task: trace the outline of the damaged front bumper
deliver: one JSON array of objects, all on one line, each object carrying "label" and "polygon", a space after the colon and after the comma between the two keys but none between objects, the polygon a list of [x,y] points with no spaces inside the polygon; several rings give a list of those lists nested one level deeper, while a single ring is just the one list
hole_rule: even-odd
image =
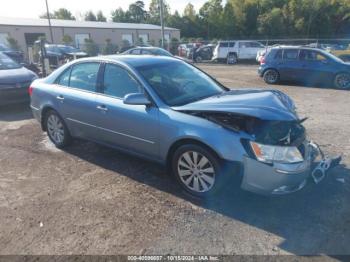
[{"label": "damaged front bumper", "polygon": [[[319,183],[325,177],[327,170],[339,163],[341,158],[340,157],[334,158],[329,158],[325,157],[320,149],[316,144],[310,142],[305,144],[304,162],[290,164],[273,162],[272,164],[267,164],[246,156],[244,158],[244,173],[241,188],[248,191],[260,194],[269,195],[273,194],[278,195],[292,193],[302,189],[306,184],[309,177],[312,176],[315,183]],[[319,155],[321,155],[321,161],[318,163],[314,162]]]}]

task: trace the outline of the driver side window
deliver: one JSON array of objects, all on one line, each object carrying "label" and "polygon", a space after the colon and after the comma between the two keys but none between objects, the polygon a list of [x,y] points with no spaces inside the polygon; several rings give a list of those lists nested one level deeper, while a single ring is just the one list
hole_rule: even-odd
[{"label": "driver side window", "polygon": [[104,94],[120,98],[122,98],[126,95],[132,93],[138,93],[142,90],[138,82],[124,69],[119,66],[111,64],[106,64],[104,72]]}]

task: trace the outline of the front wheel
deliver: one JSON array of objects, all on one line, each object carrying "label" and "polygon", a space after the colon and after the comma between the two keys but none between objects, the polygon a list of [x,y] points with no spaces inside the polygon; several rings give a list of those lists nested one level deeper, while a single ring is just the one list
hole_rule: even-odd
[{"label": "front wheel", "polygon": [[223,185],[222,181],[225,175],[221,173],[221,167],[220,162],[217,156],[202,146],[189,144],[191,145],[184,145],[178,148],[173,155],[172,164],[172,170],[179,184],[188,192],[193,195],[199,197],[204,197],[213,195],[218,192]]},{"label": "front wheel", "polygon": [[279,74],[276,70],[272,69],[269,69],[264,72],[263,77],[264,81],[268,84],[274,84],[278,83],[279,79]]},{"label": "front wheel", "polygon": [[350,89],[350,74],[346,73],[340,73],[336,75],[334,80],[334,84],[337,89],[341,89],[346,90]]},{"label": "front wheel", "polygon": [[55,112],[55,111],[51,110],[46,114],[45,121],[46,129],[50,140],[54,143],[57,148],[62,148],[68,145],[71,141],[71,137],[67,128],[64,122],[60,116]]}]

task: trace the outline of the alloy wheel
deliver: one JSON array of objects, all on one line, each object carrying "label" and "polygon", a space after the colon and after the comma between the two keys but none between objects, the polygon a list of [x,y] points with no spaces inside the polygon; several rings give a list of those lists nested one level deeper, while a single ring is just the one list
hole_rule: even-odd
[{"label": "alloy wheel", "polygon": [[271,83],[276,83],[278,79],[278,73],[274,70],[269,70],[265,73],[264,78],[267,83],[273,84]]},{"label": "alloy wheel", "polygon": [[62,122],[59,117],[53,114],[52,114],[48,117],[47,122],[47,130],[50,137],[54,142],[55,144],[59,144],[63,143],[64,139],[64,132],[65,132],[63,123]]},{"label": "alloy wheel", "polygon": [[336,77],[335,81],[336,83],[336,87],[340,89],[349,89],[350,87],[350,75],[345,73],[341,73],[343,74],[338,74]]},{"label": "alloy wheel", "polygon": [[194,151],[187,151],[180,156],[178,160],[177,166],[179,177],[182,183],[189,189],[195,192],[200,193],[206,192],[210,190],[214,186],[215,182],[215,171],[213,166],[209,159],[202,154],[198,152]]}]

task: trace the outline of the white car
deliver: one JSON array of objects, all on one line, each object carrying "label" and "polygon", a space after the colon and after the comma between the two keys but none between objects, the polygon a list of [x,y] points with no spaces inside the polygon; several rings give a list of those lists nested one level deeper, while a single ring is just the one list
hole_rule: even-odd
[{"label": "white car", "polygon": [[224,60],[229,64],[233,64],[240,60],[247,60],[256,59],[258,51],[265,50],[265,46],[258,41],[240,40],[238,41],[220,41],[214,50],[213,56],[212,60],[218,61],[219,60]]}]

